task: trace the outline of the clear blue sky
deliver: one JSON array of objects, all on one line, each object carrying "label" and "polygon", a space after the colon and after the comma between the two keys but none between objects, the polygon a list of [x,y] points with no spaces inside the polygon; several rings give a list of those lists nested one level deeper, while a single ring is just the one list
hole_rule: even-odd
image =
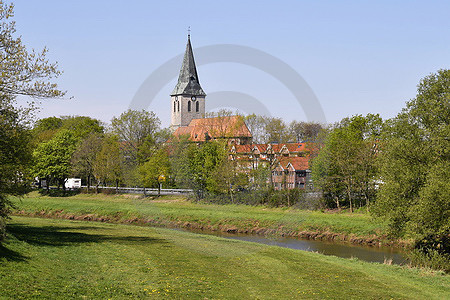
[{"label": "clear blue sky", "polygon": [[[450,1],[177,1],[98,1],[16,0],[15,11],[18,32],[28,46],[37,49],[47,46],[50,50],[50,59],[58,61],[64,74],[58,81],[73,99],[45,101],[40,116],[67,115],[88,115],[107,122],[127,109],[134,95],[146,78],[157,68],[185,50],[187,27],[191,26],[194,51],[196,47],[219,44],[235,44],[256,48],[282,60],[299,73],[314,91],[322,106],[328,122],[333,122],[354,114],[380,113],[384,119],[395,116],[409,99],[414,97],[417,84],[422,77],[441,68],[450,68]],[[305,119],[305,114],[288,89],[271,76],[246,65],[231,63],[215,63],[198,67],[200,83],[207,94],[222,91],[236,91],[256,97],[271,114],[289,121]],[[149,108],[157,113],[165,127],[170,123],[170,93],[175,84],[175,77],[159,93]]]}]

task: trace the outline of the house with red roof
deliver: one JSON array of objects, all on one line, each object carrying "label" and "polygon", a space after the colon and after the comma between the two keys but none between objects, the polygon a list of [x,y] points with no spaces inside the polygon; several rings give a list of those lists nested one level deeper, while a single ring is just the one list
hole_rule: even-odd
[{"label": "house with red roof", "polygon": [[258,144],[232,145],[230,148],[230,159],[238,161],[242,171],[248,171],[256,169],[261,165],[265,165],[271,168],[271,178],[268,179],[273,185],[275,189],[279,189],[306,188],[311,184],[309,163],[311,150],[313,145],[312,143],[282,143],[280,144]]}]

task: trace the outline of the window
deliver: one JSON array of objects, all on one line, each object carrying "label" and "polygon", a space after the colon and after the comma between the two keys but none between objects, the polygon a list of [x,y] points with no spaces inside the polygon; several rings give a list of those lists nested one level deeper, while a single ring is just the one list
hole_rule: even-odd
[{"label": "window", "polygon": [[180,102],[177,101],[177,109],[179,113],[180,110]]},{"label": "window", "polygon": [[174,104],[173,111],[176,112],[176,102],[174,102]]},{"label": "window", "polygon": [[196,105],[196,112],[199,112],[199,103],[197,100]]},{"label": "window", "polygon": [[191,110],[191,101],[188,101],[188,112],[192,111]]}]

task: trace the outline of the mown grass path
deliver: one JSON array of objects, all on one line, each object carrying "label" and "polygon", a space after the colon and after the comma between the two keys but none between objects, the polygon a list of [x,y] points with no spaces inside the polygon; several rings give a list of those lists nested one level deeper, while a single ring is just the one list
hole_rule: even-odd
[{"label": "mown grass path", "polygon": [[169,229],[87,222],[19,217],[14,217],[9,225],[9,237],[0,251],[0,298],[95,299],[155,298],[168,299],[373,299],[450,299],[450,275],[428,274],[418,270],[326,256],[318,254],[188,233]]},{"label": "mown grass path", "polygon": [[368,214],[332,213],[325,213],[317,211],[306,211],[282,208],[255,207],[243,205],[219,205],[194,203],[173,197],[164,197],[157,201],[131,196],[83,195],[68,197],[44,197],[33,193],[22,199],[13,199],[17,206],[16,213],[28,215],[43,214],[53,217],[66,217],[87,216],[86,219],[93,220],[103,217],[103,221],[123,223],[131,222],[136,223],[159,223],[165,225],[175,223],[179,226],[188,226],[213,230],[226,230],[235,228],[237,231],[244,232],[292,235],[315,233],[323,233],[335,239],[342,240],[371,241],[375,244],[385,239],[385,225],[372,219]]}]

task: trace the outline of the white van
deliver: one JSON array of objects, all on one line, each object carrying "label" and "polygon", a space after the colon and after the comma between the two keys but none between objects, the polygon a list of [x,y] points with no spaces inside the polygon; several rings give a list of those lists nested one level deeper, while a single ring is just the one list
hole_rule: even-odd
[{"label": "white van", "polygon": [[65,188],[70,189],[74,189],[81,188],[81,179],[79,178],[67,178],[65,182]]}]

